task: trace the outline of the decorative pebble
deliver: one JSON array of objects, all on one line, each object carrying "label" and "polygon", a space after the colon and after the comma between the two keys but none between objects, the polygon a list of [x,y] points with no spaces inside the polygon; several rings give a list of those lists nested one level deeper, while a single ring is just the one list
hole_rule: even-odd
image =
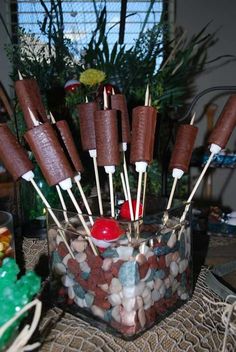
[{"label": "decorative pebble", "polygon": [[138,318],[141,326],[143,329],[146,323],[146,319],[145,312],[143,308],[140,308],[138,311]]},{"label": "decorative pebble", "polygon": [[75,255],[75,259],[76,259],[78,263],[81,263],[85,261],[87,257],[86,253],[84,252],[80,252]]},{"label": "decorative pebble", "polygon": [[146,286],[150,288],[152,290],[154,287],[154,280],[152,280],[147,282],[146,281]]},{"label": "decorative pebble", "polygon": [[101,256],[104,258],[115,258],[119,257],[119,256],[116,250],[112,248],[108,247],[102,254],[101,252]]},{"label": "decorative pebble", "polygon": [[81,271],[88,273],[92,272],[91,271],[91,269],[88,264],[89,263],[82,261],[84,262],[82,262],[79,264]]},{"label": "decorative pebble", "polygon": [[154,252],[150,250],[146,252],[145,255],[147,259],[148,259],[154,255]]},{"label": "decorative pebble", "polygon": [[160,247],[155,247],[154,250],[155,255],[159,256],[168,254],[170,252],[170,248],[166,246],[162,246]]},{"label": "decorative pebble", "polygon": [[110,294],[111,293],[117,293],[121,291],[122,290],[122,286],[120,281],[118,280],[120,279],[114,278],[111,281],[111,283],[109,287]]},{"label": "decorative pebble", "polygon": [[121,247],[117,247],[116,250],[118,254],[120,259],[125,261],[126,259],[127,261],[132,257],[133,251],[133,247],[131,246],[119,246]]},{"label": "decorative pebble", "polygon": [[170,273],[174,276],[172,277],[176,277],[177,276],[179,271],[179,267],[177,263],[173,261],[170,263]]},{"label": "decorative pebble", "polygon": [[180,285],[180,284],[175,278],[172,284],[172,292],[175,293]]},{"label": "decorative pebble", "polygon": [[105,291],[103,292],[108,292],[109,290],[109,286],[106,282],[105,284],[101,284],[97,286],[100,288],[101,288],[101,290]]},{"label": "decorative pebble", "polygon": [[157,270],[155,274],[155,278],[165,279],[163,278],[166,276],[165,271],[161,269],[162,270]]},{"label": "decorative pebble", "polygon": [[144,255],[149,251],[149,247],[147,246],[145,242],[143,242],[139,247],[139,252]]},{"label": "decorative pebble", "polygon": [[85,295],[85,299],[87,306],[87,307],[91,307],[93,303],[94,299],[94,295],[93,295],[90,293],[86,293]]},{"label": "decorative pebble", "polygon": [[77,296],[75,296],[74,301],[79,307],[84,308],[86,303],[85,300]]},{"label": "decorative pebble", "polygon": [[153,302],[151,299],[149,300],[145,303],[143,308],[145,309],[143,310],[148,310],[153,304]]},{"label": "decorative pebble", "polygon": [[87,241],[83,240],[82,237],[79,237],[73,241],[71,245],[73,249],[77,252],[84,252],[85,248],[86,250],[87,245]]},{"label": "decorative pebble", "polygon": [[128,287],[136,285],[139,281],[140,279],[137,262],[133,261],[129,261],[122,264],[119,271],[119,275],[118,276],[120,281],[123,286]]},{"label": "decorative pebble", "polygon": [[110,302],[112,306],[116,306],[121,304],[122,303],[121,300],[121,296],[119,294],[115,293],[112,294],[108,296],[108,301]]},{"label": "decorative pebble", "polygon": [[111,321],[112,317],[112,310],[110,309],[108,310],[106,310],[104,316],[104,320],[109,323]]},{"label": "decorative pebble", "polygon": [[127,326],[131,326],[135,325],[136,321],[136,311],[132,311],[128,312],[123,308],[121,310],[121,324],[123,324]]},{"label": "decorative pebble", "polygon": [[54,270],[56,274],[61,275],[59,276],[66,274],[67,270],[64,264],[62,263],[55,263],[57,264],[53,265],[53,270]]},{"label": "decorative pebble", "polygon": [[99,307],[95,305],[92,305],[91,308],[92,313],[96,316],[102,319],[104,319],[104,314],[105,316],[104,310]]},{"label": "decorative pebble", "polygon": [[136,304],[138,309],[142,308],[143,306],[143,298],[141,296],[137,296],[136,299]]},{"label": "decorative pebble", "polygon": [[109,271],[113,262],[112,258],[106,258],[103,260],[102,269],[105,271]]},{"label": "decorative pebble", "polygon": [[119,323],[121,322],[121,316],[120,314],[121,310],[121,306],[116,306],[114,307],[113,307],[111,311],[111,315],[114,320]]},{"label": "decorative pebble", "polygon": [[147,259],[145,255],[141,253],[138,253],[136,257],[135,258],[136,262],[140,265],[141,265],[147,262]]},{"label": "decorative pebble", "polygon": [[167,289],[171,286],[170,278],[168,277],[164,279],[164,283]]},{"label": "decorative pebble", "polygon": [[175,246],[177,239],[175,231],[174,233],[173,231],[167,243],[167,245],[169,248],[173,248]]},{"label": "decorative pebble", "polygon": [[164,297],[166,289],[165,285],[163,284],[159,289],[159,291],[161,298]]},{"label": "decorative pebble", "polygon": [[166,267],[169,267],[172,260],[172,253],[168,253],[165,257],[165,259]]},{"label": "decorative pebble", "polygon": [[133,298],[123,298],[122,303],[123,306],[126,311],[129,312],[133,310],[135,310],[137,300],[134,296]]},{"label": "decorative pebble", "polygon": [[170,298],[172,295],[172,290],[170,286],[168,289],[167,287],[165,294],[165,298]]},{"label": "decorative pebble", "polygon": [[148,267],[150,266],[149,265],[147,261],[146,263],[145,263],[141,266],[139,266],[139,270],[140,278],[141,281],[145,281],[149,278],[152,273],[152,269]]},{"label": "decorative pebble", "polygon": [[129,287],[123,287],[122,292],[124,297],[129,298],[135,297],[136,296],[140,296],[142,293],[145,287],[145,283],[141,281],[135,286]]},{"label": "decorative pebble", "polygon": [[74,280],[69,277],[68,275],[63,275],[65,276],[62,276],[61,280],[63,284],[65,287],[69,287],[74,285]]},{"label": "decorative pebble", "polygon": [[73,288],[76,296],[83,299],[85,298],[85,292],[83,288],[78,284],[75,284]]},{"label": "decorative pebble", "polygon": [[152,299],[154,302],[158,301],[161,297],[160,292],[155,289],[154,289],[151,294]]},{"label": "decorative pebble", "polygon": [[70,253],[68,253],[63,259],[62,261],[65,266],[67,266],[68,261],[71,257]]},{"label": "decorative pebble", "polygon": [[186,259],[184,259],[180,261],[179,264],[179,273],[181,274],[187,269],[188,265],[188,260]]},{"label": "decorative pebble", "polygon": [[189,298],[189,294],[186,292],[184,293],[182,293],[180,297],[182,301],[183,300],[187,300]]},{"label": "decorative pebble", "polygon": [[68,296],[70,299],[74,299],[75,295],[75,294],[74,290],[72,286],[71,285],[68,289]]},{"label": "decorative pebble", "polygon": [[180,260],[180,256],[178,251],[175,251],[172,255],[172,261],[173,261],[178,263]]},{"label": "decorative pebble", "polygon": [[156,278],[154,282],[154,286],[156,290],[159,290],[160,288],[163,284],[163,280],[159,278]]},{"label": "decorative pebble", "polygon": [[84,272],[84,271],[80,274],[83,279],[86,280],[89,278],[90,274],[89,272]]}]

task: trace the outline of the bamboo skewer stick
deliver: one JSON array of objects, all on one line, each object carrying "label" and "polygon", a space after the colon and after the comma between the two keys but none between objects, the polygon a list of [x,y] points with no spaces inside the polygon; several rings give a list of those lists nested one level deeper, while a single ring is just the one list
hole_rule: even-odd
[{"label": "bamboo skewer stick", "polygon": [[138,184],[137,195],[136,211],[135,214],[135,220],[138,220],[139,216],[139,212],[140,202],[141,195],[142,181],[143,172],[139,172]]},{"label": "bamboo skewer stick", "polygon": [[130,188],[128,176],[127,165],[125,155],[125,153],[123,153],[123,164],[125,180],[127,189],[127,193],[129,206],[130,214],[131,221],[134,221],[134,213],[132,203],[131,193]]},{"label": "bamboo skewer stick", "polygon": [[111,215],[114,219],[115,215],[114,202],[114,195],[113,184],[113,180],[112,173],[107,174],[109,175],[109,186],[110,194],[111,210]]},{"label": "bamboo skewer stick", "polygon": [[86,197],[84,193],[83,189],[79,180],[75,178],[75,181],[79,190],[81,196],[84,204],[86,208],[87,212],[89,216],[89,219],[92,226],[94,223],[94,221],[92,217],[92,213]]},{"label": "bamboo skewer stick", "polygon": [[41,199],[45,205],[47,209],[58,228],[58,231],[70,254],[73,259],[75,259],[74,255],[66,239],[63,231],[61,228],[62,226],[51,208],[50,205],[37,185],[33,178],[31,178],[30,181]]},{"label": "bamboo skewer stick", "polygon": [[66,222],[70,222],[69,221],[67,214],[67,209],[62,193],[60,188],[57,184],[56,187],[56,188],[60,201],[63,211],[64,218]]},{"label": "bamboo skewer stick", "polygon": [[128,195],[125,181],[124,174],[122,171],[120,174],[122,186],[125,198],[126,202],[128,199]]},{"label": "bamboo skewer stick", "polygon": [[142,216],[144,215],[145,207],[146,196],[147,180],[147,172],[144,173],[144,178],[143,191],[142,206],[143,204],[142,212]]},{"label": "bamboo skewer stick", "polygon": [[97,191],[98,200],[99,208],[100,215],[103,216],[103,207],[101,193],[100,183],[98,171],[97,161],[96,156],[92,156],[94,168],[95,178],[96,185]]}]

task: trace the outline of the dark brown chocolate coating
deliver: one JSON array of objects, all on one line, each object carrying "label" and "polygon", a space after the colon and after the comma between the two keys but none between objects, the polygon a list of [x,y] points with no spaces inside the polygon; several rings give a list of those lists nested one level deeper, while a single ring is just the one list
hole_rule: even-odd
[{"label": "dark brown chocolate coating", "polygon": [[56,123],[56,126],[60,134],[63,143],[74,167],[77,172],[83,172],[83,167],[76,146],[74,142],[73,137],[68,124],[66,120],[61,120]]},{"label": "dark brown chocolate coating", "polygon": [[131,146],[130,159],[131,163],[142,161],[149,163],[152,161],[153,157],[154,143],[155,133],[157,114],[157,110],[150,106],[140,106],[133,109],[132,114],[132,133]]},{"label": "dark brown chocolate coating", "polygon": [[236,125],[236,95],[232,95],[228,100],[225,105],[221,114],[217,121],[215,126],[210,135],[208,139],[208,143],[211,144],[213,143],[216,144],[222,148],[225,148],[226,145]]},{"label": "dark brown chocolate coating", "polygon": [[97,162],[99,166],[110,166],[115,165],[113,166],[119,165],[120,161],[119,145],[118,136],[117,118],[117,114],[116,110],[101,110],[95,112],[95,124],[96,136],[97,158]]},{"label": "dark brown chocolate coating", "polygon": [[38,164],[41,169],[44,176],[47,182],[50,186],[55,185],[64,180],[73,177],[74,173],[69,163],[57,137],[56,133],[51,125],[47,122],[36,127],[26,132],[24,136],[32,151]]},{"label": "dark brown chocolate coating", "polygon": [[12,176],[15,181],[19,179],[23,175],[29,171],[33,169],[33,165],[29,159],[26,152],[17,140],[17,139],[6,124],[0,124],[0,159],[3,163],[5,167]]},{"label": "dark brown chocolate coating", "polygon": [[41,122],[47,122],[47,116],[46,111],[42,102],[39,87],[35,79],[22,79],[24,80],[19,80],[15,82],[15,86],[16,94],[18,98],[19,104],[23,113],[26,124],[28,129],[35,127],[30,116],[29,109],[31,110],[33,114],[36,119]]},{"label": "dark brown chocolate coating", "polygon": [[122,94],[114,94],[116,95],[111,95],[111,105],[112,109],[114,109],[118,111],[118,118],[120,114],[121,120],[121,128],[122,136],[121,141],[124,143],[130,143],[131,136],[130,135],[130,128],[129,117],[128,112],[126,99],[124,95]]},{"label": "dark brown chocolate coating", "polygon": [[89,102],[87,103],[79,104],[78,107],[78,113],[79,117],[80,129],[81,141],[83,150],[89,150],[96,149],[95,125],[94,120],[94,115],[95,111],[99,110],[98,105],[96,102]]},{"label": "dark brown chocolate coating", "polygon": [[173,170],[175,168],[179,169],[185,172],[185,173],[188,172],[189,166],[191,159],[193,149],[197,134],[198,130],[197,126],[193,126],[188,124],[182,124],[184,125],[180,125],[177,132],[176,139],[169,166],[169,169]]}]

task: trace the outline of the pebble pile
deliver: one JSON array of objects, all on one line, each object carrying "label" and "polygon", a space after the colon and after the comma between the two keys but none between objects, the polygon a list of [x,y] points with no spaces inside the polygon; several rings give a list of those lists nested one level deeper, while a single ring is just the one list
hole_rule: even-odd
[{"label": "pebble pile", "polygon": [[191,272],[190,267],[191,255],[190,232],[188,227],[178,241],[176,235],[171,229],[165,228],[161,236],[152,240],[143,240],[141,235],[137,244],[131,245],[125,237],[121,238],[115,243],[97,256],[94,255],[86,240],[81,235],[70,239],[70,245],[76,259],[72,259],[65,245],[62,241],[55,228],[50,228],[49,233],[49,247],[51,251],[51,258],[52,280],[57,283],[58,289],[56,299],[64,304],[73,306],[73,310],[76,311],[76,306],[88,311],[104,321],[118,332],[127,337],[133,336],[153,325],[160,316],[173,310],[177,303],[187,300],[191,293]]}]

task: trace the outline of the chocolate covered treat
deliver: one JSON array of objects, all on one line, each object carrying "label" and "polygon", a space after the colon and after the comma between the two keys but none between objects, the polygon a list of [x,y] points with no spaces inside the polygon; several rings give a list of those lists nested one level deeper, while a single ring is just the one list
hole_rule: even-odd
[{"label": "chocolate covered treat", "polygon": [[56,126],[60,134],[63,143],[70,158],[72,164],[77,172],[83,172],[83,166],[78,153],[76,146],[74,142],[73,137],[68,124],[66,120],[61,120],[56,123]]},{"label": "chocolate covered treat", "polygon": [[185,172],[188,172],[188,170],[191,158],[194,145],[198,130],[199,129],[195,126],[188,124],[184,124],[180,126],[179,127],[177,133],[176,140],[172,154],[169,166],[169,169],[173,170],[174,168],[179,169]]},{"label": "chocolate covered treat", "polygon": [[226,103],[220,116],[216,123],[216,124],[210,135],[208,139],[208,143],[211,144],[215,144],[223,148],[225,147],[236,125],[236,95],[232,95],[228,100]]},{"label": "chocolate covered treat", "polygon": [[99,110],[98,105],[96,102],[89,102],[87,103],[79,104],[78,107],[79,121],[80,127],[81,141],[83,149],[84,150],[91,150],[96,149],[95,125],[94,120],[94,115],[95,111]]},{"label": "chocolate covered treat", "polygon": [[51,187],[66,179],[74,176],[74,173],[58,140],[56,133],[51,125],[47,122],[36,127],[26,132],[24,136],[32,151],[38,164],[39,165],[46,180]]},{"label": "chocolate covered treat", "polygon": [[133,109],[132,114],[132,129],[131,150],[130,157],[131,163],[142,161],[149,163],[152,161],[153,155],[154,143],[157,113],[156,109],[150,106],[140,106]]},{"label": "chocolate covered treat", "polygon": [[99,166],[114,166],[119,165],[120,161],[119,144],[118,139],[117,115],[116,110],[102,110],[95,112],[95,125],[96,137],[97,157],[97,161]]},{"label": "chocolate covered treat", "polygon": [[0,158],[3,163],[5,167],[12,176],[15,182],[23,175],[29,171],[33,169],[33,165],[29,159],[26,152],[23,148],[19,143],[7,125],[8,124],[0,124]]},{"label": "chocolate covered treat", "polygon": [[117,110],[118,118],[121,118],[121,124],[122,140],[120,140],[124,143],[129,143],[131,138],[130,137],[130,128],[129,117],[128,112],[126,99],[124,95],[122,94],[114,94],[116,95],[111,95],[111,108]]},{"label": "chocolate covered treat", "polygon": [[29,110],[30,109],[37,120],[41,122],[47,122],[47,114],[42,102],[38,84],[35,79],[22,79],[24,80],[19,80],[15,82],[15,86],[16,94],[18,98],[20,107],[21,107],[28,130],[29,129],[33,128],[34,124],[31,118]]}]

